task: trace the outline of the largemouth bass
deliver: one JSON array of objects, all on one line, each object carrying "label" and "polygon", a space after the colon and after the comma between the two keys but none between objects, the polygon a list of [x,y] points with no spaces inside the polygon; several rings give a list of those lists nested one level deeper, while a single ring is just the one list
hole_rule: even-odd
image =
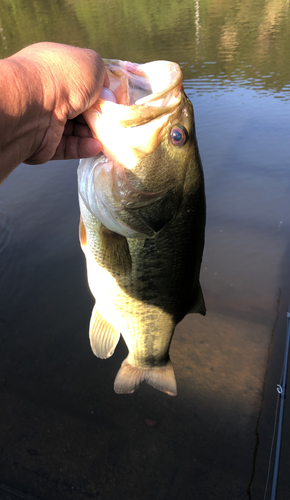
[{"label": "largemouth bass", "polygon": [[81,216],[80,225],[80,242],[86,257],[89,286],[95,299],[89,330],[91,346],[95,355],[106,359],[113,354],[121,333],[130,352],[116,375],[114,388],[117,393],[132,393],[143,381],[170,395],[177,395],[176,381],[169,355],[169,348],[176,324],[189,312],[205,314],[205,305],[199,281],[199,276],[204,243],[205,213],[205,199],[203,173],[196,139],[192,104],[184,93],[180,67],[175,63],[164,61],[138,64],[114,60],[105,60],[111,87],[104,90],[96,104],[85,113],[85,118],[93,133],[103,144],[103,153],[93,158],[81,160],[78,169],[78,185]]}]

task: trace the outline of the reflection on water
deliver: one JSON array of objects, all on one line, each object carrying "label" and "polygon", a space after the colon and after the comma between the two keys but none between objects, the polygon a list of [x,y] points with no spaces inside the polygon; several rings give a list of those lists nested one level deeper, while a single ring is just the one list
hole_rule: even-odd
[{"label": "reflection on water", "polygon": [[[0,394],[1,398],[0,481],[40,499],[130,498],[155,499],[199,498],[232,499],[263,498],[276,402],[276,385],[279,381],[283,355],[287,310],[290,296],[289,183],[289,85],[290,79],[289,2],[285,0],[223,1],[210,0],[178,3],[118,0],[48,0],[28,3],[23,0],[3,0],[0,5],[0,53],[3,58],[29,43],[45,39],[95,48],[104,56],[142,62],[161,58],[175,60],[183,66],[185,90],[193,102],[199,145],[205,173],[208,211],[206,241],[201,280],[208,309],[206,318],[189,314],[177,328],[170,350],[180,393],[174,400],[143,385],[134,395],[121,397],[111,392],[115,373],[127,352],[122,342],[113,357],[104,363],[91,355],[87,334],[92,302],[86,283],[85,263],[78,242],[78,210],[75,162],[58,162],[36,167],[20,166],[0,188]],[[289,490],[289,405],[286,401],[278,500],[287,498]],[[273,333],[273,342],[267,367],[268,349]]]},{"label": "reflection on water", "polygon": [[186,79],[197,75],[199,79],[204,78],[213,89],[219,81],[221,85],[229,86],[230,82],[271,91],[283,98],[288,98],[290,77],[289,60],[290,48],[288,42],[290,30],[289,0],[259,0],[237,1],[233,4],[232,0],[185,1],[178,3],[161,0],[157,3],[144,0],[135,1],[125,0],[121,3],[117,0],[65,0],[40,0],[28,3],[24,0],[13,0],[13,8],[10,0],[2,0],[0,7],[0,54],[2,58],[30,43],[43,40],[48,40],[90,47],[101,53],[104,57],[124,59],[141,62],[157,59],[167,59],[182,63]]},{"label": "reflection on water", "polygon": [[194,89],[191,81],[184,83],[194,104],[196,120],[198,124],[198,140],[205,171],[208,213],[207,242],[205,251],[202,281],[214,292],[214,307],[229,307],[230,303],[235,310],[242,310],[255,314],[259,321],[261,314],[266,317],[271,309],[273,291],[281,286],[281,268],[273,263],[280,262],[288,244],[289,222],[289,193],[290,187],[288,178],[289,164],[288,136],[289,122],[289,101],[283,103],[270,96],[261,98],[256,92],[241,89],[220,95],[218,89],[215,94],[198,96],[199,89]]},{"label": "reflection on water", "polygon": [[11,241],[12,233],[13,235],[13,230],[11,222],[9,218],[8,208],[4,206],[2,211],[0,207],[0,225],[1,223],[0,230],[0,255],[2,255],[6,248],[9,247]]}]

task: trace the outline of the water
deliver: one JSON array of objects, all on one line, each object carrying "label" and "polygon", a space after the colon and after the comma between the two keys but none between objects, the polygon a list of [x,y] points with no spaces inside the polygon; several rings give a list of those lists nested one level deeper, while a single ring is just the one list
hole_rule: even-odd
[{"label": "water", "polygon": [[[106,57],[142,62],[161,58],[178,61],[183,68],[185,89],[194,106],[198,140],[205,173],[207,204],[206,242],[201,277],[208,313],[206,318],[189,314],[176,329],[171,350],[179,391],[177,398],[170,398],[144,385],[131,396],[119,396],[113,393],[113,381],[127,350],[122,341],[112,358],[105,361],[97,360],[91,353],[88,338],[88,327],[93,301],[87,287],[84,258],[78,244],[77,161],[55,162],[36,167],[22,165],[0,186],[0,422],[0,498],[15,498],[11,491],[21,491],[39,500],[128,499],[212,498],[217,499],[261,499],[264,495],[276,404],[276,385],[280,380],[286,331],[286,313],[290,299],[289,176],[289,81],[289,2],[285,0],[228,1],[220,2],[211,0],[179,3],[134,1],[56,0],[32,2],[2,0],[0,7],[0,56],[5,57],[26,45],[41,40],[50,40],[93,48]],[[286,399],[281,462],[277,498],[282,500],[289,497],[289,405]]]}]

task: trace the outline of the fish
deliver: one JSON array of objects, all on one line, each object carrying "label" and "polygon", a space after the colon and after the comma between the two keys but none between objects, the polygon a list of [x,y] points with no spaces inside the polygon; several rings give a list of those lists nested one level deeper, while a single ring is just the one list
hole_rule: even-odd
[{"label": "fish", "polygon": [[88,283],[95,300],[89,327],[90,344],[95,355],[103,359],[112,356],[122,334],[128,350],[128,355],[121,365],[114,382],[114,391],[119,394],[133,393],[143,381],[168,395],[177,395],[177,385],[169,350],[175,327],[188,313],[207,313],[199,279],[204,244],[206,209],[203,171],[197,143],[192,104],[184,92],[180,65],[169,61],[154,61],[142,64],[108,59],[105,63],[110,85],[104,89],[96,103],[83,114],[92,134],[102,142],[102,153],[92,158],[80,160],[78,168],[78,188],[80,211],[79,239],[86,258]]}]

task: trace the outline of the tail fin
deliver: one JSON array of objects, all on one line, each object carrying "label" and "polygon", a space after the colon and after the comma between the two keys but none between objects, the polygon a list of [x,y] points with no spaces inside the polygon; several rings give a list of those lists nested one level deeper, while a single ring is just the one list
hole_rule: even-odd
[{"label": "tail fin", "polygon": [[114,389],[116,393],[120,394],[133,393],[143,381],[155,388],[172,396],[177,395],[177,390],[176,381],[172,364],[170,360],[168,360],[167,364],[159,367],[145,368],[145,369],[131,365],[129,360],[130,354],[123,362],[120,369],[117,374],[114,385]]}]

